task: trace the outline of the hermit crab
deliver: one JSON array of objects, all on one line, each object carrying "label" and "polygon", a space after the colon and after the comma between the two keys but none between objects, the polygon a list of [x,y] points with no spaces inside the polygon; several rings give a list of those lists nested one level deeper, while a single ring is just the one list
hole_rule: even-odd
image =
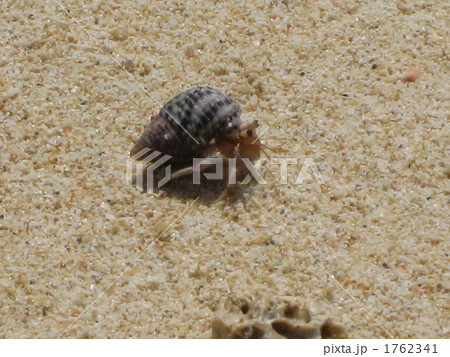
[{"label": "hermit crab", "polygon": [[[221,157],[225,160],[233,158],[237,160],[247,159],[254,163],[261,157],[262,145],[256,134],[257,121],[253,121],[247,125],[243,125],[240,118],[241,108],[237,102],[220,91],[207,86],[201,86],[185,90],[168,101],[151,121],[131,150],[130,155],[134,160],[141,160],[151,152],[158,152],[171,158],[165,163],[176,170],[171,175],[172,179],[192,173],[195,168],[193,164],[193,158],[204,158],[204,165],[197,161],[199,168],[204,169],[208,167],[208,158]],[[144,151],[147,155],[141,156]],[[239,162],[236,167],[240,167]]]}]

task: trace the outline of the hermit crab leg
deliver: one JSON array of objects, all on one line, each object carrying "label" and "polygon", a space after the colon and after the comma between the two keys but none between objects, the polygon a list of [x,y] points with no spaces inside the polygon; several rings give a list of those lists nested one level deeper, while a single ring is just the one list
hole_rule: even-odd
[{"label": "hermit crab leg", "polygon": [[192,174],[197,171],[201,172],[208,168],[217,163],[217,158],[212,157],[208,157],[196,162],[195,165],[181,169],[176,171],[171,175],[171,179],[174,179]]}]

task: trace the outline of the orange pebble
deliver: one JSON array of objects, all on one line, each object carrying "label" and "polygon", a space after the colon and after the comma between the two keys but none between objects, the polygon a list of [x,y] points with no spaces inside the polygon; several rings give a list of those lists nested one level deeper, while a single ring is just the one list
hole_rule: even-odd
[{"label": "orange pebble", "polygon": [[419,78],[421,73],[420,69],[416,68],[412,68],[414,69],[410,69],[403,74],[402,79],[403,82],[414,82]]}]

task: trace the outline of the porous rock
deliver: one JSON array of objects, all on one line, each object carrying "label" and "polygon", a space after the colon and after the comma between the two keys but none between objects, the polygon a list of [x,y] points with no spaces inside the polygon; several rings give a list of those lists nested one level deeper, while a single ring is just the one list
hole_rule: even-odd
[{"label": "porous rock", "polygon": [[217,309],[212,325],[212,338],[265,338],[269,339],[276,338],[308,339],[317,338],[346,338],[347,334],[344,327],[334,322],[329,317],[315,316],[309,307],[294,297],[273,297],[262,296],[258,297],[232,297],[224,300]]}]

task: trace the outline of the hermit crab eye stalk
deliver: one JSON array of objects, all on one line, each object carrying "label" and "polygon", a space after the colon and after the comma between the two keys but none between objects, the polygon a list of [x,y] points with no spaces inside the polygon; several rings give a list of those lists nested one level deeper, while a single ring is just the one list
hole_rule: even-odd
[{"label": "hermit crab eye stalk", "polygon": [[240,134],[239,134],[241,138],[252,138],[257,136],[256,133],[256,129],[259,125],[258,121],[256,120],[242,128],[241,129]]}]

